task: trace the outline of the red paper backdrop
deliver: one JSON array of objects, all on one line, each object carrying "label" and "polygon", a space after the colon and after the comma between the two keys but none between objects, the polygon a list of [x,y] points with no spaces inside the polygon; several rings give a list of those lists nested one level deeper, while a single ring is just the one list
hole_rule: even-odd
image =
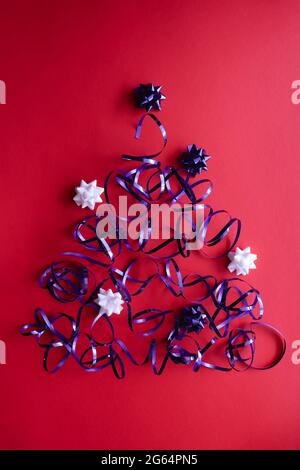
[{"label": "red paper backdrop", "polygon": [[[300,107],[291,103],[291,83],[300,76],[300,5],[297,0],[257,1],[92,1],[0,1],[1,77],[7,85],[7,105],[0,105],[2,230],[1,253],[1,300],[0,337],[7,345],[7,364],[0,366],[1,393],[0,412],[0,446],[4,449],[182,448],[269,449],[299,448],[300,386],[300,366],[291,364],[292,342],[300,337],[298,277],[299,273],[298,205],[299,137]],[[224,208],[242,220],[241,247],[249,245],[258,256],[257,267],[247,278],[263,294],[266,321],[276,325],[287,337],[287,353],[280,365],[269,371],[226,374],[203,369],[196,374],[187,368],[170,364],[162,377],[154,377],[149,366],[139,369],[129,365],[126,379],[118,382],[109,370],[99,374],[87,374],[69,364],[56,375],[47,375],[42,368],[42,353],[33,340],[20,337],[18,327],[31,320],[34,307],[42,306],[49,312],[65,310],[37,287],[37,280],[42,268],[58,257],[63,250],[77,248],[71,234],[74,223],[89,212],[76,207],[72,200],[73,188],[82,179],[103,181],[108,171],[121,165],[119,158],[120,153],[157,149],[160,143],[157,131],[149,126],[140,144],[134,141],[134,126],[141,112],[131,105],[130,92],[138,83],[151,81],[163,85],[167,100],[160,115],[167,129],[169,142],[163,158],[172,162],[186,144],[194,142],[205,147],[213,157],[210,161],[208,174],[215,184],[210,203],[216,208]],[[220,278],[227,276],[226,261],[208,262],[196,255],[189,260],[188,269],[204,273],[214,272]]]}]

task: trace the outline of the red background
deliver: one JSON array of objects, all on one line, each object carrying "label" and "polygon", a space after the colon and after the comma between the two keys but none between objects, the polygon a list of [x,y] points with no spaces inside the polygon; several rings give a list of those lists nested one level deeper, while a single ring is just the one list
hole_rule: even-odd
[{"label": "red background", "polygon": [[[7,104],[0,107],[2,228],[0,337],[7,345],[7,364],[0,366],[1,393],[0,412],[0,446],[4,449],[180,448],[271,449],[299,448],[300,386],[300,368],[291,363],[292,341],[300,338],[300,323],[298,307],[299,248],[298,231],[299,223],[298,194],[300,107],[291,103],[291,83],[299,77],[300,5],[297,0],[225,1],[170,0],[134,1],[0,1],[1,78],[7,84]],[[129,365],[126,380],[118,382],[108,370],[99,374],[86,374],[69,363],[56,375],[46,374],[42,368],[42,353],[33,340],[20,337],[18,327],[31,320],[34,308],[41,305],[47,311],[61,310],[36,283],[41,270],[64,250],[76,247],[72,239],[72,227],[89,211],[78,209],[72,201],[73,189],[82,178],[102,183],[107,172],[121,165],[119,155],[123,152],[153,151],[159,146],[158,132],[149,126],[140,144],[134,141],[134,125],[141,113],[130,101],[131,90],[140,82],[163,84],[166,97],[161,116],[170,140],[164,155],[172,162],[187,143],[194,142],[205,147],[212,156],[208,176],[214,181],[214,192],[209,201],[213,207],[225,209],[242,220],[243,226],[239,246],[250,246],[258,254],[257,269],[246,278],[262,292],[266,309],[265,319],[279,328],[287,338],[287,354],[276,368],[265,372],[223,373],[202,369],[196,375],[190,369],[170,364],[162,377],[155,377],[149,367],[137,368]],[[202,273],[214,272],[221,278],[228,275],[225,261],[204,263],[199,256],[193,256],[188,267]]]}]

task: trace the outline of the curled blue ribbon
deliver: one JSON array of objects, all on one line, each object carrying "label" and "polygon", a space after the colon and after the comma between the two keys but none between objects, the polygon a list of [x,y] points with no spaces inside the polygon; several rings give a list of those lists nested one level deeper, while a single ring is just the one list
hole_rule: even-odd
[{"label": "curled blue ribbon", "polygon": [[[186,237],[176,240],[173,228],[170,237],[150,247],[152,229],[149,214],[153,202],[166,202],[172,205],[187,200],[191,206],[191,221],[194,212],[202,205],[205,212],[203,225],[196,235],[204,243],[201,252],[204,256],[216,258],[227,255],[238,241],[241,229],[241,222],[223,210],[214,210],[206,202],[212,191],[212,183],[208,178],[195,181],[194,176],[206,168],[207,155],[203,150],[191,147],[183,162],[185,169],[177,169],[171,166],[162,167],[157,158],[166,146],[168,140],[165,128],[155,114],[147,113],[138,121],[135,138],[140,139],[143,124],[147,116],[156,124],[163,139],[163,146],[158,152],[138,156],[123,154],[122,159],[138,163],[136,167],[126,171],[120,170],[107,176],[104,186],[106,201],[110,203],[110,185],[112,180],[126,193],[144,205],[147,215],[138,240],[135,244],[121,237],[121,216],[117,214],[116,239],[98,238],[96,228],[101,218],[91,214],[75,226],[74,237],[82,249],[88,250],[91,255],[68,251],[64,253],[68,260],[53,263],[47,267],[40,278],[40,286],[61,303],[78,302],[76,318],[64,313],[51,316],[39,308],[34,313],[35,322],[24,325],[20,331],[23,336],[34,336],[39,346],[44,349],[43,366],[47,372],[56,372],[62,368],[69,358],[73,358],[80,368],[87,372],[97,372],[110,368],[118,379],[125,378],[125,359],[137,367],[150,363],[155,376],[162,374],[169,362],[190,366],[195,373],[203,367],[226,372],[233,370],[239,371],[251,368],[262,370],[274,367],[283,358],[286,348],[285,338],[275,327],[261,321],[263,314],[263,303],[258,290],[239,278],[231,278],[218,282],[214,276],[196,273],[182,274],[176,256],[189,257],[190,253]],[[95,302],[99,290],[110,281],[123,298],[129,329],[137,335],[150,339],[148,350],[142,359],[138,360],[123,341],[117,337],[113,323],[106,314],[100,314],[99,307]],[[137,312],[131,307],[132,298],[141,294],[154,280],[158,280],[171,296],[182,300],[185,305],[180,311],[148,306]],[[262,366],[255,363],[257,326],[280,338],[281,349],[273,361]],[[153,270],[141,278],[135,274],[135,269],[140,261],[135,259],[122,269],[115,262],[125,249],[132,253],[147,255]],[[223,346],[223,359],[227,361],[226,365],[215,364],[205,359],[220,341]],[[165,339],[158,340],[155,336],[167,319],[172,319],[172,326]],[[96,277],[89,265],[105,268],[108,276],[96,285]],[[99,340],[97,333],[100,322],[105,322],[109,333],[108,338]],[[216,218],[226,216],[226,221],[214,235],[209,234]],[[210,255],[210,249],[220,245],[227,241],[225,248],[215,256]],[[197,291],[196,298],[190,300],[189,291],[190,287]],[[170,254],[164,255],[164,248],[173,247]],[[87,315],[90,320],[88,329],[83,320]],[[248,320],[243,327],[235,325],[242,320]],[[210,340],[205,336],[204,331],[211,334]],[[125,217],[126,223],[135,217]],[[55,360],[56,352],[62,353]]]}]

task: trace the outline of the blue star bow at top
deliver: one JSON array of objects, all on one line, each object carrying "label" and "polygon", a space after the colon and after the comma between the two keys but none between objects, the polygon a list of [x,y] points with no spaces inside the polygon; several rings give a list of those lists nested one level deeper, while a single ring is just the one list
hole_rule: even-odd
[{"label": "blue star bow at top", "polygon": [[162,86],[156,86],[150,83],[148,84],[141,84],[135,91],[136,100],[139,107],[144,107],[148,113],[152,109],[161,111],[161,106],[160,101],[167,98],[161,92]]},{"label": "blue star bow at top", "polygon": [[200,174],[203,170],[207,171],[208,167],[206,163],[211,157],[206,153],[205,149],[201,147],[199,149],[195,144],[191,144],[187,146],[187,151],[183,153],[182,157],[181,162],[186,170],[191,176],[195,176],[196,174]]}]

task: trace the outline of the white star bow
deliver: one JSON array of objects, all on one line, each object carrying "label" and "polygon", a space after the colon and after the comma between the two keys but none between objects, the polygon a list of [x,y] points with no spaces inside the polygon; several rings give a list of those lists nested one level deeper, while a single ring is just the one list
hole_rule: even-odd
[{"label": "white star bow", "polygon": [[76,187],[76,194],[73,199],[77,205],[83,208],[87,207],[92,210],[94,209],[96,203],[102,202],[101,195],[105,189],[97,186],[97,180],[93,180],[91,183],[87,183],[83,180],[81,180],[80,186]]},{"label": "white star bow", "polygon": [[249,269],[256,269],[255,261],[257,260],[257,255],[252,253],[250,247],[248,247],[243,250],[237,247],[235,252],[233,251],[228,254],[228,256],[231,262],[228,266],[228,271],[232,272],[236,270],[236,275],[245,275],[249,274]]},{"label": "white star bow", "polygon": [[99,291],[97,300],[95,301],[100,307],[100,313],[101,315],[106,314],[110,317],[113,313],[117,314],[120,314],[123,308],[122,304],[125,302],[122,299],[121,295],[119,292],[115,293],[110,289],[106,291],[105,289],[100,288],[100,291]]}]

